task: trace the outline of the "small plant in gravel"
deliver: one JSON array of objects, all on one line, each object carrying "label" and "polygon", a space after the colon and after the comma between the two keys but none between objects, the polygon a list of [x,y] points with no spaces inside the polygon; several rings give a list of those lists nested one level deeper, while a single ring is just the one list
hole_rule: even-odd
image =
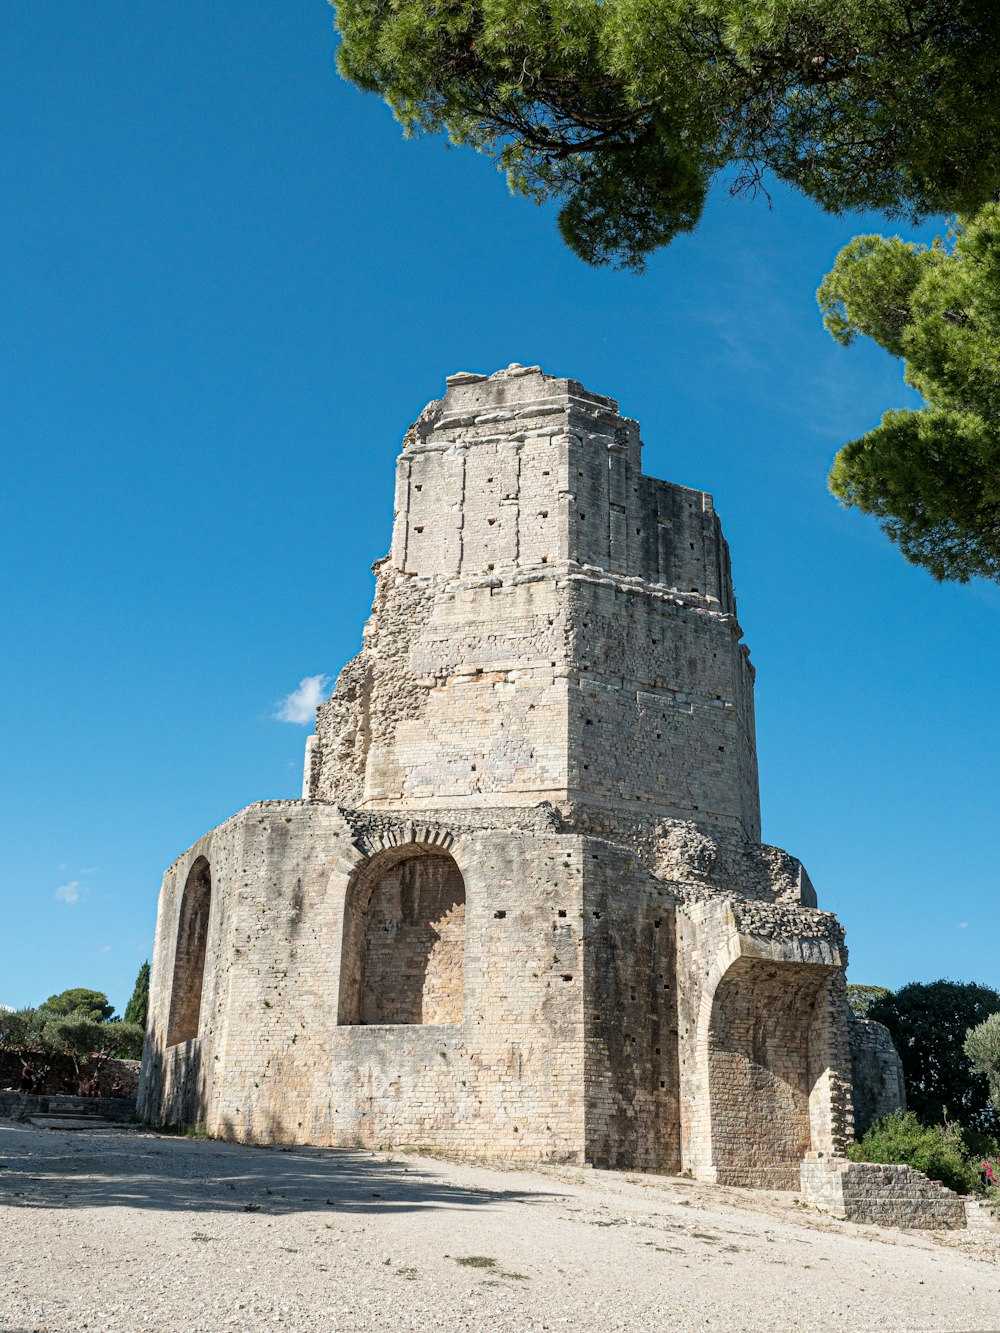
[{"label": "small plant in gravel", "polygon": [[456,1257],[455,1262],[462,1266],[476,1268],[487,1268],[491,1269],[496,1267],[497,1262],[495,1258],[485,1256],[473,1255],[474,1256]]}]

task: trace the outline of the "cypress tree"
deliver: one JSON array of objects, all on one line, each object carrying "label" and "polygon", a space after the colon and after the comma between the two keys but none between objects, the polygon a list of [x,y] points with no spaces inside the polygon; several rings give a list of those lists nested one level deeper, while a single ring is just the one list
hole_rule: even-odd
[{"label": "cypress tree", "polygon": [[148,960],[141,965],[131,997],[126,1007],[124,1018],[125,1022],[138,1024],[141,1028],[145,1028],[147,1018],[149,994],[150,964]]}]

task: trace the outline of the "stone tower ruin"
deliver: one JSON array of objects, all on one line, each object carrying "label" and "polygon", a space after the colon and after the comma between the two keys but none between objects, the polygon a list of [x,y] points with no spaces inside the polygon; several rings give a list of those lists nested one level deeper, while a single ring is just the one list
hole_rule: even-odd
[{"label": "stone tower ruin", "polygon": [[751,666],[738,621],[727,546],[710,495],[643,475],[638,425],[579,383],[515,365],[492,376],[457,374],[406,434],[398,464],[391,554],[377,564],[375,602],[360,652],[343,670],[307,746],[303,799],[256,803],[203,837],[167,871],[160,899],[140,1111],[152,1121],[194,1123],[241,1140],[377,1146],[422,1145],[462,1153],[679,1172],[728,1183],[794,1187],[806,1152],[840,1153],[852,1134],[842,927],[822,910],[800,861],[761,842]]}]

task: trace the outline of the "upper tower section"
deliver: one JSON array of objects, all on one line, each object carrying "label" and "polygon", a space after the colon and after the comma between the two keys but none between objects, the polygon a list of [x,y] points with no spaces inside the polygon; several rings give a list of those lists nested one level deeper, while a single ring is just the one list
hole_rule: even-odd
[{"label": "upper tower section", "polygon": [[639,424],[620,415],[616,400],[586,390],[579,382],[543,374],[539,368],[514,365],[491,376],[458,373],[448,378],[446,397],[429,405],[406,435],[398,463],[391,563],[403,573],[463,578],[506,574],[551,565],[576,564],[669,587],[734,612],[729,554],[708,494],[642,476]]},{"label": "upper tower section", "polygon": [[304,794],[358,809],[422,810],[548,804],[596,828],[680,818],[760,837],[753,711],[753,674],[736,617],[728,550],[709,494],[643,476],[638,425],[619,414],[615,400],[586,390],[577,382],[516,365],[491,376],[452,375],[444,398],[431,404],[407,433],[398,465],[392,554],[378,564],[375,600],[359,655],[342,670],[333,697],[320,708],[306,766]]}]

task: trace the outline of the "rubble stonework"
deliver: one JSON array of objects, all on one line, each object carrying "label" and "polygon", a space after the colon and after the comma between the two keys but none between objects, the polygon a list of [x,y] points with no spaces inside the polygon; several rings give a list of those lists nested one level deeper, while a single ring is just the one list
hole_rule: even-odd
[{"label": "rubble stonework", "polygon": [[436,1148],[468,1154],[690,1173],[721,1182],[795,1188],[805,1153],[840,1154],[853,1135],[843,933],[794,857],[761,844],[751,666],[737,617],[727,546],[710,495],[642,475],[638,425],[581,384],[517,365],[492,376],[457,374],[406,435],[398,465],[392,553],[376,565],[376,595],[360,653],[344,669],[307,746],[303,800],[254,804],[202,838],[168,870],[161,890],[140,1104],[143,1115],[249,1141]]}]

